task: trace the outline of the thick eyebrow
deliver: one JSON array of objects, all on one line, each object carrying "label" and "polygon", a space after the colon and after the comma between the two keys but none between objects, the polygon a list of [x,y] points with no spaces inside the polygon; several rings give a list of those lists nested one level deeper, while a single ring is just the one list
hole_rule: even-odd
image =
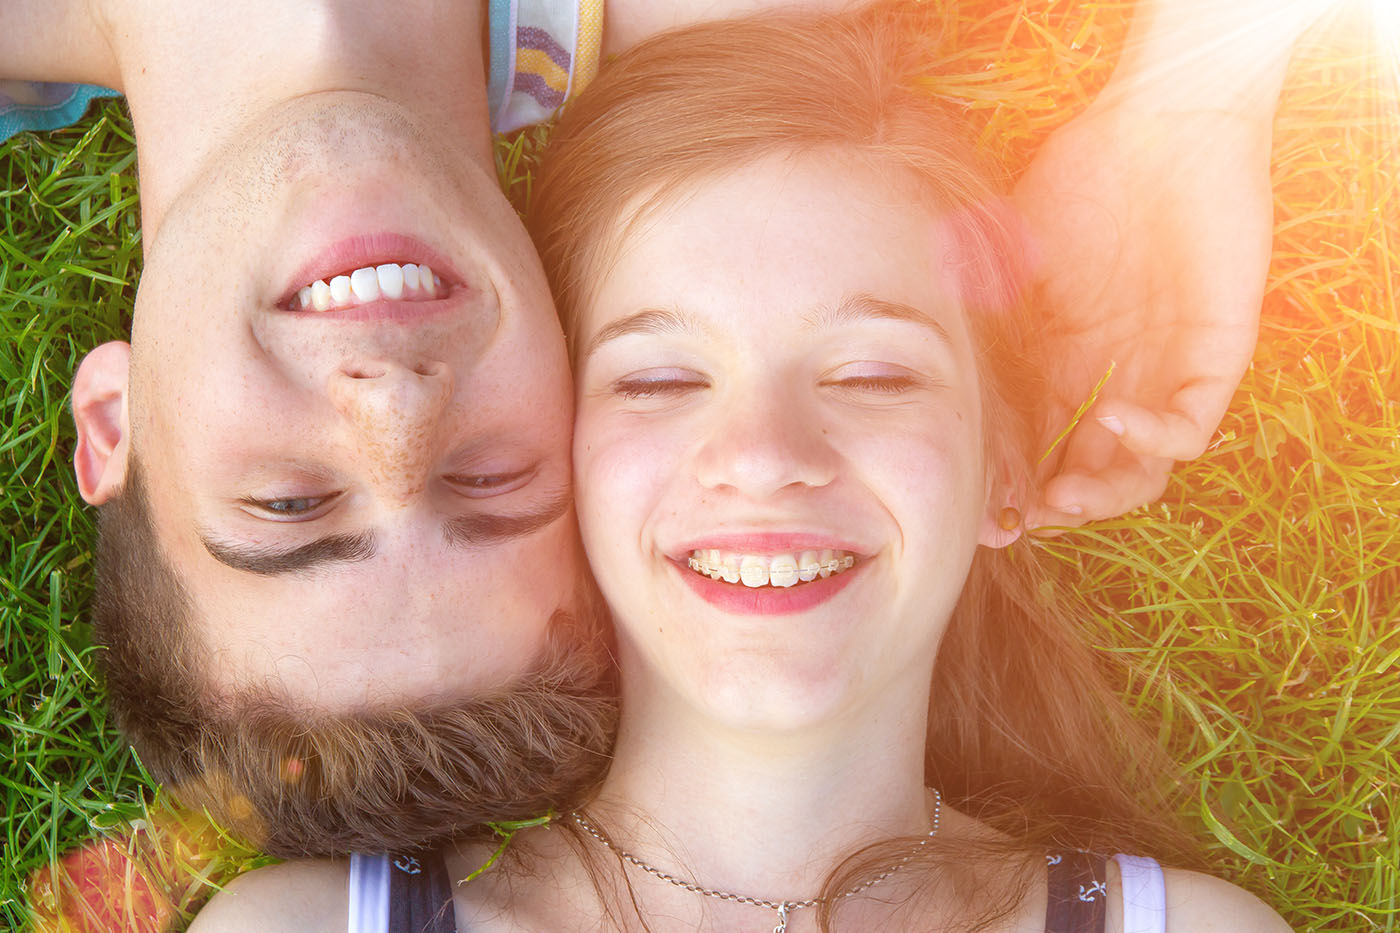
[{"label": "thick eyebrow", "polygon": [[904,303],[877,298],[866,294],[858,294],[845,297],[840,304],[820,309],[804,318],[809,327],[835,327],[865,320],[892,320],[913,323],[932,330],[940,340],[952,347],[953,342],[948,332],[939,321],[923,310]]},{"label": "thick eyebrow", "polygon": [[355,534],[339,534],[327,536],[293,548],[282,548],[217,541],[201,531],[201,541],[207,552],[216,560],[234,569],[260,575],[274,575],[306,571],[331,563],[363,561],[372,558],[376,552],[375,538],[371,530]]},{"label": "thick eyebrow", "polygon": [[669,333],[682,334],[699,334],[705,329],[696,317],[684,312],[666,309],[648,308],[612,322],[598,331],[588,343],[581,358],[591,355],[602,344],[625,335],[642,333],[659,334]]},{"label": "thick eyebrow", "polygon": [[443,525],[444,535],[449,544],[458,547],[477,547],[496,544],[526,536],[558,520],[568,509],[572,501],[571,493],[566,490],[544,502],[542,506],[534,511],[509,515],[482,513],[465,514],[448,520]]}]

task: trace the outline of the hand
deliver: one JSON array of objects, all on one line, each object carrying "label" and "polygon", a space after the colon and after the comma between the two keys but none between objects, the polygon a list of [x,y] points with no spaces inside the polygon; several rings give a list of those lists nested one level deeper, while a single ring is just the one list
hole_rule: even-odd
[{"label": "hand", "polygon": [[1041,500],[1027,509],[1027,526],[1072,525],[1120,514],[1156,499],[1164,490],[1174,461],[1194,458],[1204,451],[1250,361],[1256,339],[1271,243],[1270,120],[1223,112],[1157,112],[1127,97],[1108,105],[1097,104],[1051,136],[1016,187],[1015,198],[1033,236],[1036,267],[1032,270],[1045,305],[1054,400],[1045,445],[1059,435],[1112,363],[1117,366],[1096,403],[1047,464],[1047,473],[1059,459],[1058,472],[1043,485]]}]

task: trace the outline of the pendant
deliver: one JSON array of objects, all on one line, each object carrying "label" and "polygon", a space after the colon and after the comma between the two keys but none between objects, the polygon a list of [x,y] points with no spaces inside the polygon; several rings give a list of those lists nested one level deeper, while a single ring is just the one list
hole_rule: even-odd
[{"label": "pendant", "polygon": [[773,933],[786,933],[788,918],[788,907],[787,903],[782,903],[777,908],[779,918],[778,923],[774,928]]}]

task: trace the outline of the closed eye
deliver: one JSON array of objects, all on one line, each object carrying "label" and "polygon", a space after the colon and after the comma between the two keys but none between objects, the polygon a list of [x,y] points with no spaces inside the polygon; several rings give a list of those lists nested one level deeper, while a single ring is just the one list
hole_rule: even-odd
[{"label": "closed eye", "polygon": [[924,384],[922,380],[909,376],[856,376],[834,381],[827,384],[844,389],[890,394],[896,394],[920,387]]},{"label": "closed eye", "polygon": [[638,374],[615,381],[610,388],[613,394],[623,399],[634,400],[677,396],[687,392],[709,387],[709,382],[698,374],[687,370],[666,369]]},{"label": "closed eye", "polygon": [[338,497],[340,493],[336,492],[324,495],[289,497],[263,499],[252,497],[244,497],[238,500],[244,507],[258,517],[275,521],[291,522],[304,521],[322,514],[326,505]]}]

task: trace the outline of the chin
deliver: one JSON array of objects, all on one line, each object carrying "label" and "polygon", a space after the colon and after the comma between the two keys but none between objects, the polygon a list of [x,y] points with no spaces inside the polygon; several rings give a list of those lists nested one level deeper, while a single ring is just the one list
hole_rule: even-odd
[{"label": "chin", "polygon": [[794,665],[775,671],[770,661],[751,672],[723,671],[711,676],[700,688],[702,712],[718,724],[734,730],[761,733],[792,733],[818,727],[831,720],[853,703],[855,677],[851,671],[827,668],[820,672],[796,670]]}]

